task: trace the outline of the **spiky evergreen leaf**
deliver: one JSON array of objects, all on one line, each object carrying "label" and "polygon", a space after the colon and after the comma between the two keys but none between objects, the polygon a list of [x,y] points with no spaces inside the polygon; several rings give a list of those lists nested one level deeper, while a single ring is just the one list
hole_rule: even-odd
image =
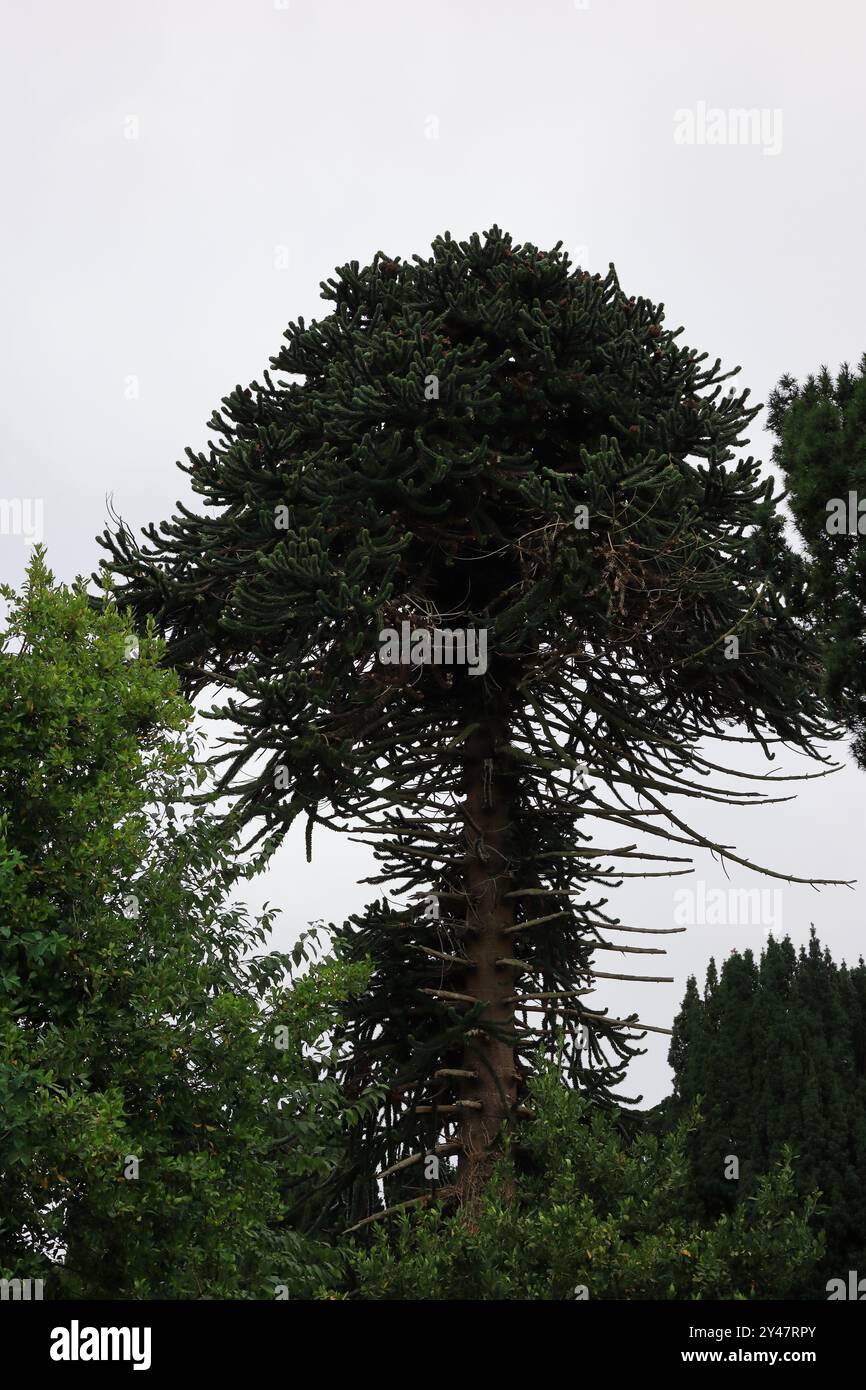
[{"label": "spiky evergreen leaf", "polygon": [[[343,951],[374,960],[371,988],[347,1024],[356,1088],[386,1079],[393,1105],[358,1128],[355,1215],[370,1208],[371,1173],[458,1135],[464,1175],[513,1112],[535,1059],[564,1032],[563,1069],[573,1079],[609,1099],[635,1050],[634,1032],[573,992],[592,989],[594,954],[617,924],[604,907],[624,872],[686,872],[690,847],[712,845],[671,807],[672,797],[756,804],[758,792],[722,786],[701,742],[744,725],[746,740],[786,741],[808,752],[825,728],[815,692],[816,657],[797,617],[800,577],[784,542],[774,496],[755,459],[734,460],[756,408],[722,384],[735,374],[679,343],[657,303],[624,295],[612,267],[604,278],[573,267],[559,245],[545,253],[494,228],[483,238],[435,240],[431,256],[347,264],[322,289],[332,311],[321,321],[293,324],[262,382],[234,390],[213,418],[215,443],[186,464],[202,510],[183,507],[139,544],[124,526],[104,537],[122,600],[156,621],[191,692],[216,683],[227,695],[213,713],[235,725],[217,787],[270,845],[302,814],[375,843],[388,893],[438,894],[439,919],[381,900],[339,931]],[[414,628],[485,630],[488,670],[380,664],[380,633],[408,621]],[[674,842],[657,867],[641,868],[646,835]],[[407,1166],[394,1185],[418,1191],[420,1169]],[[608,823],[601,849],[590,839],[597,822]]]}]

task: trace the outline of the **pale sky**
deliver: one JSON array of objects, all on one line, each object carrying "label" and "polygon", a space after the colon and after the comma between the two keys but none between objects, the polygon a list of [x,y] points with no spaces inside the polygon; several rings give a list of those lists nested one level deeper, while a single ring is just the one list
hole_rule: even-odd
[{"label": "pale sky", "polygon": [[[743,368],[740,380],[763,402],[780,374],[857,360],[864,350],[863,61],[866,13],[848,0],[744,0],[711,4],[685,0],[439,0],[79,0],[7,6],[0,86],[5,207],[0,234],[0,272],[7,325],[0,345],[2,452],[0,498],[42,517],[49,562],[63,580],[96,569],[108,495],[132,527],[165,517],[189,487],[174,465],[186,445],[204,447],[206,419],[231,387],[260,376],[290,319],[319,315],[318,284],[348,259],[367,262],[379,248],[408,259],[446,229],[460,239],[495,224],[543,247],[562,240],[578,263],[602,272],[613,260],[626,293],[660,299],[689,344]],[[850,767],[781,807],[700,814],[700,824],[773,868],[820,877],[856,878],[862,870],[866,775]],[[339,919],[362,906],[370,891],[355,883],[371,862],[362,847],[320,833],[313,866],[307,866],[299,832],[247,900],[283,906],[277,943],[285,946],[313,918]],[[675,937],[658,973],[675,975],[674,985],[613,985],[596,999],[669,1027],[689,972],[702,978],[710,955],[761,944],[762,927],[697,925]],[[836,958],[855,959],[866,946],[863,883],[854,890],[782,887],[782,930],[801,943],[812,921]],[[673,926],[676,892],[688,879],[621,888],[616,907],[625,923]],[[655,1102],[668,1090],[667,1038],[651,1034],[625,1089]],[[28,553],[27,539],[8,523],[0,539],[1,577],[20,581]],[[696,867],[707,887],[779,887],[731,867],[729,881],[708,855]],[[766,459],[770,447],[758,420],[751,450]],[[755,111],[754,124],[729,113]]]}]

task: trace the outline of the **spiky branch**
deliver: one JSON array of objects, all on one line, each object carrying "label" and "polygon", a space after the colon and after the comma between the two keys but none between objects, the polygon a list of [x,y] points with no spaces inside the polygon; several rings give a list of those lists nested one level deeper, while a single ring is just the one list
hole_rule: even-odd
[{"label": "spiky branch", "polygon": [[[613,269],[603,278],[573,268],[559,246],[545,253],[493,229],[484,239],[436,240],[431,258],[346,265],[322,289],[333,311],[320,322],[292,324],[265,380],[230,394],[211,422],[217,441],[185,464],[204,511],[179,510],[140,545],[123,524],[103,537],[122,601],[155,620],[191,693],[215,684],[227,692],[212,717],[232,721],[213,795],[227,795],[267,851],[304,815],[309,853],[317,826],[352,832],[374,847],[388,894],[336,931],[342,951],[373,960],[370,990],[346,1020],[344,1082],[358,1092],[385,1080],[390,1100],[354,1137],[352,1222],[365,1221],[376,1207],[375,1176],[384,1177],[387,1201],[412,1201],[431,1187],[418,1156],[458,1154],[457,1193],[469,1201],[486,1179],[507,1118],[525,1113],[524,1083],[544,1051],[557,1056],[568,1077],[609,1100],[650,1023],[612,1018],[594,1002],[596,951],[640,952],[606,939],[623,927],[606,911],[607,893],[627,876],[687,873],[695,847],[747,864],[748,859],[707,839],[675,808],[699,798],[745,807],[773,800],[707,758],[707,739],[787,744],[811,756],[828,729],[815,689],[817,665],[794,562],[785,545],[773,490],[753,458],[732,462],[756,409],[722,384],[734,375],[680,344],[657,304],[624,296]],[[413,632],[455,629],[487,635],[487,669],[380,662],[380,633],[408,622]],[[616,836],[610,851],[591,842],[600,821]],[[425,905],[393,906],[406,893]]]}]

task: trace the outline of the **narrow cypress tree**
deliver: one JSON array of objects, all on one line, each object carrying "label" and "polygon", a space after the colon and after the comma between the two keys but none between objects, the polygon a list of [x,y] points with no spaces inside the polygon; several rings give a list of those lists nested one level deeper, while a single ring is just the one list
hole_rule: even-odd
[{"label": "narrow cypress tree", "polygon": [[669,1051],[669,1061],[674,1073],[675,1086],[681,1090],[689,1089],[692,1094],[696,1093],[695,1085],[683,1079],[689,1068],[697,1068],[704,1050],[706,1017],[695,977],[689,975],[686,986],[686,992],[679,1012],[674,1022]]},{"label": "narrow cypress tree", "polygon": [[[707,760],[704,739],[788,743],[809,753],[826,730],[814,688],[818,663],[795,615],[802,598],[771,486],[752,457],[731,463],[756,409],[721,383],[731,376],[679,342],[657,303],[624,295],[612,266],[604,278],[572,267],[560,244],[546,253],[494,229],[463,243],[438,237],[429,256],[347,264],[321,288],[332,310],[322,321],[292,324],[262,383],[235,389],[211,420],[216,442],[184,466],[205,510],[185,507],[138,543],[123,524],[103,537],[121,600],[155,621],[191,694],[216,683],[228,696],[213,712],[236,727],[218,762],[219,785],[267,851],[300,815],[306,816],[308,856],[315,826],[360,832],[382,863],[372,881],[427,900],[424,906],[397,907],[385,897],[340,929],[343,951],[373,958],[371,988],[347,1023],[349,1083],[388,1082],[390,1106],[357,1135],[354,1215],[370,1213],[374,1174],[394,1169],[387,1195],[426,1200],[419,1166],[425,1155],[458,1153],[457,1195],[470,1201],[491,1170],[504,1121],[522,1113],[522,1088],[542,1049],[557,1050],[565,1073],[604,1100],[614,1095],[643,1026],[590,1005],[597,951],[647,951],[608,938],[637,930],[606,913],[606,890],[627,875],[688,872],[689,854],[647,854],[647,836],[749,862],[693,829],[670,800],[701,797],[743,806],[763,799],[752,783],[729,786],[726,767]],[[486,660],[437,666],[423,647],[445,629],[486,645]],[[386,644],[406,626],[416,660],[385,664]],[[612,828],[610,846],[590,841],[593,821]]]},{"label": "narrow cypress tree", "polygon": [[[669,1058],[675,1074],[673,1093],[653,1122],[666,1127],[688,1115],[699,1096],[703,1120],[689,1137],[689,1153],[694,1191],[702,1217],[714,1218],[755,1197],[760,1174],[777,1162],[785,1145],[792,1146],[797,1190],[802,1197],[817,1187],[821,1191],[826,1250],[815,1287],[803,1293],[822,1297],[826,1280],[863,1267],[866,1260],[866,1211],[862,1179],[866,1158],[866,1074],[862,1054],[866,970],[862,961],[853,969],[834,963],[813,932],[808,946],[796,952],[789,939],[769,941],[757,965],[750,952],[728,958],[718,975],[712,962],[703,997],[689,987],[676,1023]],[[739,1178],[733,1181],[725,1172],[729,1154],[739,1159]]]}]

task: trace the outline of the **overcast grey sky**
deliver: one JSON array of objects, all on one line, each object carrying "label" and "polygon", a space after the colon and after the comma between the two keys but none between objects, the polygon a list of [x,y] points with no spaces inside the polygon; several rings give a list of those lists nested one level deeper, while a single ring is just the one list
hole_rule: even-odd
[{"label": "overcast grey sky", "polygon": [[[580,264],[602,272],[612,260],[627,292],[662,300],[689,344],[743,367],[741,380],[763,401],[779,375],[859,358],[866,347],[863,167],[865,11],[850,0],[740,0],[713,4],[692,0],[438,0],[83,0],[6,6],[0,97],[3,105],[2,334],[2,500],[41,507],[49,562],[64,580],[96,568],[108,493],[132,527],[165,516],[188,486],[173,464],[185,445],[204,446],[206,420],[227,390],[260,375],[290,319],[318,315],[318,283],[349,258],[366,262],[379,249],[408,258],[446,229],[461,238],[494,224],[544,247],[561,239]],[[703,814],[702,826],[780,870],[822,877],[862,878],[866,776],[849,767],[784,806]],[[314,917],[338,919],[362,906],[369,891],[355,884],[370,862],[362,848],[321,834],[312,867],[293,838],[249,900],[282,905],[281,946]],[[690,971],[702,977],[710,955],[761,944],[763,926],[696,925],[672,942],[664,966],[675,985],[612,986],[599,1000],[669,1026]],[[813,921],[835,956],[855,960],[864,948],[865,885],[854,890],[782,887],[783,928],[798,944]],[[616,904],[625,923],[672,926],[679,879],[622,888]],[[667,1038],[652,1034],[626,1088],[656,1101],[668,1089]],[[779,887],[705,857],[696,866],[708,889]],[[8,524],[0,538],[1,577],[19,581],[28,555],[27,539]],[[766,458],[770,447],[757,421],[750,449]]]}]

